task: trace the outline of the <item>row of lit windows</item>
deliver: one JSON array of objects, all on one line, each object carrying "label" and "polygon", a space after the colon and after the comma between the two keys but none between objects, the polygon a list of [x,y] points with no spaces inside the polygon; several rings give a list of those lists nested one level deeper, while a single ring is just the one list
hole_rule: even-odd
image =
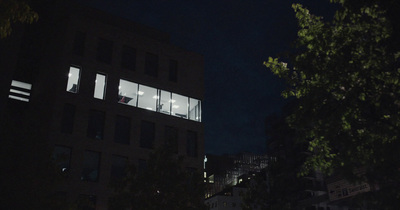
[{"label": "row of lit windows", "polygon": [[[128,80],[120,79],[118,89],[118,103],[125,104],[131,106],[145,109],[190,120],[201,122],[201,101],[197,99],[192,98],[171,92],[136,83]],[[69,71],[66,91],[73,93],[78,93],[79,87],[80,73],[81,69],[76,67],[71,66]],[[105,100],[106,79],[106,75],[97,73],[96,77],[93,97],[98,99]]]},{"label": "row of lit windows", "polygon": [[[87,138],[102,140],[104,137],[105,112],[97,110],[90,110],[87,129]],[[131,118],[119,115],[116,115],[115,121],[114,138],[114,142],[121,144],[130,144]],[[141,131],[140,130],[139,146],[142,148],[153,149],[155,140],[156,127],[154,122],[142,120],[140,125]],[[61,121],[61,132],[65,133],[72,134],[74,126],[76,107],[71,104],[65,104]],[[188,130],[186,136],[186,155],[190,157],[197,157],[198,142],[197,137],[197,132]],[[178,128],[171,126],[165,126],[164,143],[172,146],[177,154],[178,151]]]}]

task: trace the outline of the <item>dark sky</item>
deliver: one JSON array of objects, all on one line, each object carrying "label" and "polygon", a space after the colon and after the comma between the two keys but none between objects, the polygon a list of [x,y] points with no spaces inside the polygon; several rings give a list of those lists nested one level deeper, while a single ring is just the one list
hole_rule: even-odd
[{"label": "dark sky", "polygon": [[155,28],[170,34],[172,44],[203,55],[205,64],[205,97],[203,103],[203,122],[205,126],[205,152],[214,154],[235,153],[246,151],[258,153],[266,152],[266,138],[264,130],[264,118],[270,114],[278,113],[285,101],[280,94],[284,87],[284,83],[271,73],[261,64],[270,56],[275,57],[279,54],[290,50],[297,35],[297,23],[291,6],[292,2],[301,2],[317,15],[325,14],[331,6],[327,0],[307,0],[301,1],[285,0],[145,0],[85,0],[89,5],[93,5],[97,8]]}]

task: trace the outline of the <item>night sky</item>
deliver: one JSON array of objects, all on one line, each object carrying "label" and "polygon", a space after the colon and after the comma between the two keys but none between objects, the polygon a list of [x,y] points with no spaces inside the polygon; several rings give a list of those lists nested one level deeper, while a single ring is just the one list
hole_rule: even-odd
[{"label": "night sky", "polygon": [[282,0],[156,0],[85,0],[86,4],[108,12],[155,28],[170,34],[172,44],[203,55],[205,64],[205,97],[203,101],[203,121],[205,128],[205,152],[215,154],[247,152],[264,153],[266,149],[266,138],[264,128],[264,118],[273,113],[279,113],[285,101],[279,94],[284,88],[284,82],[280,80],[261,64],[270,56],[276,57],[280,54],[293,50],[293,44],[297,35],[297,24],[291,4],[295,2],[303,3],[312,13],[320,15],[332,12],[332,5],[328,4],[328,0],[306,0],[302,1]]}]

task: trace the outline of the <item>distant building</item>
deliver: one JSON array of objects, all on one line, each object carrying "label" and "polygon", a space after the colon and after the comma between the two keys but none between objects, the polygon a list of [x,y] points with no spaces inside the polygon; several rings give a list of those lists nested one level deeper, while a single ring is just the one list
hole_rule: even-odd
[{"label": "distant building", "polygon": [[39,11],[40,21],[23,29],[17,28],[9,38],[0,41],[1,61],[0,116],[2,120],[14,113],[15,118],[8,118],[9,123],[14,123],[24,129],[30,129],[30,125],[23,120],[35,117],[36,127],[46,131],[39,135],[48,141],[54,149],[54,157],[64,157],[57,161],[63,173],[67,174],[68,184],[59,188],[68,201],[74,201],[83,196],[91,201],[95,209],[107,209],[107,201],[112,191],[107,187],[112,180],[123,177],[125,168],[129,164],[136,165],[138,169],[145,167],[149,154],[154,148],[167,144],[174,145],[176,154],[186,156],[185,163],[187,168],[202,171],[204,152],[204,134],[202,122],[202,102],[204,93],[203,56],[169,44],[169,35],[148,27],[92,9],[85,8],[68,1],[68,6],[64,5]]},{"label": "distant building", "polygon": [[228,186],[235,186],[238,182],[238,178],[242,175],[247,174],[251,172],[258,172],[262,169],[266,167],[268,163],[268,159],[266,155],[259,155],[248,153],[243,153],[235,155],[206,155],[208,161],[205,163],[206,193],[205,198],[209,197],[222,191]]}]

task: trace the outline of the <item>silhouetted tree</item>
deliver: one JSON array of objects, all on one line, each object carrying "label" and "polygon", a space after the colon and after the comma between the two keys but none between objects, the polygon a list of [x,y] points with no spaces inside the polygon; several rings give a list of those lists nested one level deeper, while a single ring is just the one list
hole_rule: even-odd
[{"label": "silhouetted tree", "polygon": [[33,11],[31,7],[26,0],[1,0],[0,3],[0,38],[4,38],[10,35],[12,31],[12,25],[16,23],[28,23],[30,24],[38,20],[39,16],[38,16],[37,12]]},{"label": "silhouetted tree", "polygon": [[178,209],[205,209],[204,200],[204,188],[202,178],[200,173],[196,171],[188,169],[183,166],[184,157],[178,157],[174,152],[173,147],[160,147],[153,152],[150,156],[147,165],[145,169],[137,169],[133,166],[129,168],[127,177],[115,187],[116,194],[110,199],[109,208],[113,210],[125,209],[130,208],[139,210]]}]

